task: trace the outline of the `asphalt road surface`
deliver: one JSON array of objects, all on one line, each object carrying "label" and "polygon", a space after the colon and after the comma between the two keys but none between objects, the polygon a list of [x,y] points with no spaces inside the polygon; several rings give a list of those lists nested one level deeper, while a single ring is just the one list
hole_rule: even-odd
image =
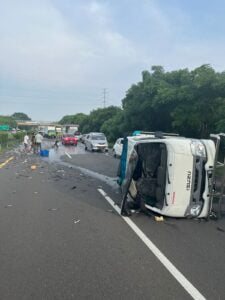
[{"label": "asphalt road surface", "polygon": [[[42,159],[32,154],[23,153],[20,148],[1,155],[0,162],[0,299],[152,299],[225,299],[225,287],[224,283],[225,271],[225,220],[213,221],[179,220],[166,218],[163,222],[156,222],[153,218],[142,213],[133,214],[131,218],[122,218],[116,211],[121,199],[120,192],[116,184],[115,179],[119,161],[109,154],[85,152],[82,144],[77,147],[60,147],[57,151],[51,149],[49,158]],[[11,161],[2,165],[7,159],[13,157]],[[32,165],[36,166],[35,170],[30,169]],[[45,146],[50,147],[48,142]],[[108,203],[112,200],[113,204]]]}]

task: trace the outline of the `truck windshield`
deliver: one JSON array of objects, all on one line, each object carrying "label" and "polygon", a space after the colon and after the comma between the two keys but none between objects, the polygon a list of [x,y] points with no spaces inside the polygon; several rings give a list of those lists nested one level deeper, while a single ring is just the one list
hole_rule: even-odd
[{"label": "truck windshield", "polygon": [[74,135],[72,134],[66,134],[65,137],[74,137]]},{"label": "truck windshield", "polygon": [[[136,152],[135,159],[130,159],[128,164],[126,178],[127,180],[124,182],[129,182],[129,184],[124,191],[127,195],[128,192],[135,201],[141,201],[151,206],[154,206],[161,209],[166,202],[165,195],[166,180],[167,172],[167,152],[166,145],[162,143],[140,143],[135,146],[133,151]],[[125,193],[123,197],[126,197]],[[131,153],[131,157],[133,156]]]}]

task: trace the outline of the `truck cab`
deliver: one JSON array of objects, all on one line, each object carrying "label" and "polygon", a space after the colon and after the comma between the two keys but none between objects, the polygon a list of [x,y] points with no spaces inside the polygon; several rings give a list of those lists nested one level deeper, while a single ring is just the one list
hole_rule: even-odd
[{"label": "truck cab", "polygon": [[215,155],[215,143],[211,140],[203,140],[186,138],[171,134],[153,133],[142,133],[138,135],[127,137],[124,142],[123,153],[122,152],[119,174],[119,180],[122,189],[123,199],[121,210],[121,214],[126,214],[129,210],[129,206],[142,207],[146,209],[165,216],[176,217],[195,217],[200,218],[207,217],[211,209],[210,196],[210,192],[212,185],[212,177]]}]

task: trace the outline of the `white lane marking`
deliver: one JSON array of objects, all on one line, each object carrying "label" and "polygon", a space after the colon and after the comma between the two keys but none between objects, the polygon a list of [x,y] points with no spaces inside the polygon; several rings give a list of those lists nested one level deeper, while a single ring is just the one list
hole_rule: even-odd
[{"label": "white lane marking", "polygon": [[72,159],[71,155],[65,151],[65,154],[71,159]]},{"label": "white lane marking", "polygon": [[[206,300],[206,299],[192,284],[171,262],[169,260],[159,249],[139,228],[129,217],[125,217],[121,215],[120,214],[121,217],[137,235],[149,249],[158,259],[164,266],[180,284],[189,294],[193,299],[198,300]],[[120,209],[108,195],[103,190],[99,188],[98,190],[100,193],[115,210],[119,215],[120,213]]]}]

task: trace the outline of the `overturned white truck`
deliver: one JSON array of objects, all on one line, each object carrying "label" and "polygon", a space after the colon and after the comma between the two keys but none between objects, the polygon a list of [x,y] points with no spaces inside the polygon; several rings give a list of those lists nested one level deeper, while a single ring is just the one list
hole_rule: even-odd
[{"label": "overturned white truck", "polygon": [[121,209],[121,214],[125,215],[129,215],[132,208],[144,208],[165,216],[176,217],[184,217],[205,218],[209,216],[212,207],[213,189],[213,181],[216,162],[216,146],[213,140],[204,140],[185,138],[174,134],[152,133],[144,133],[140,132],[136,135],[125,138],[123,148],[118,175],[122,190],[123,198]]}]

